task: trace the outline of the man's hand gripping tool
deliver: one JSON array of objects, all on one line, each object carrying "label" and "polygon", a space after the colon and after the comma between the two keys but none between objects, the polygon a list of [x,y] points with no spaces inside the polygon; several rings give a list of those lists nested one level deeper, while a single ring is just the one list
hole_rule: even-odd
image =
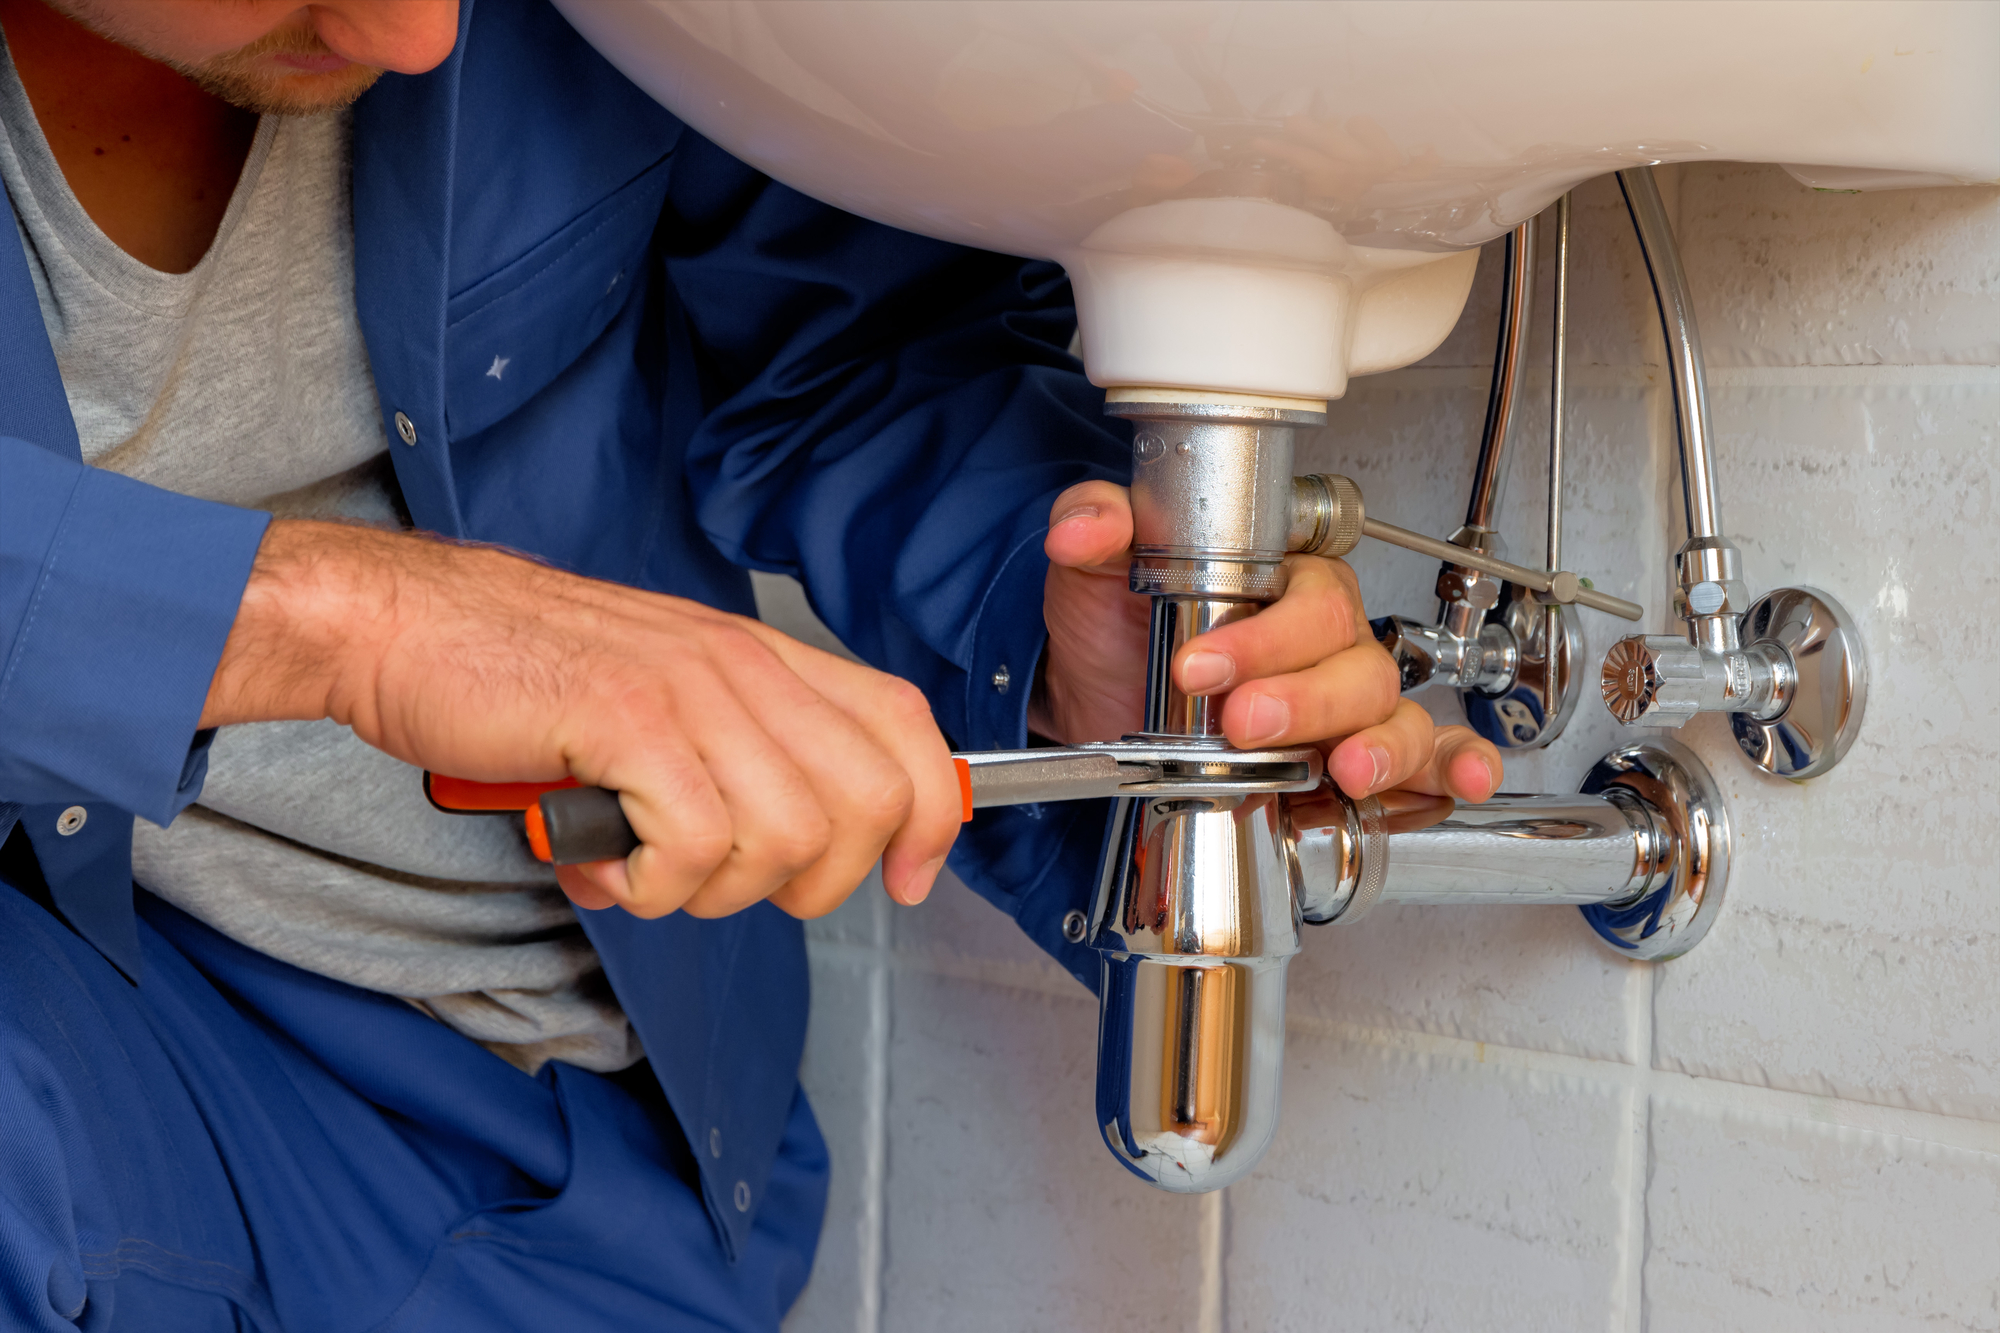
[{"label": "man's hand gripping tool", "polygon": [[[1074,746],[954,754],[965,821],[979,808],[1108,797],[1175,796],[1228,796],[1312,790],[1319,785],[1325,768],[1319,750],[1309,747],[1243,751],[1130,737],[1122,741]],[[640,844],[613,790],[582,786],[574,779],[543,783],[486,783],[425,773],[425,796],[441,811],[465,814],[524,813],[529,847],[539,859],[559,865],[623,859]]]}]

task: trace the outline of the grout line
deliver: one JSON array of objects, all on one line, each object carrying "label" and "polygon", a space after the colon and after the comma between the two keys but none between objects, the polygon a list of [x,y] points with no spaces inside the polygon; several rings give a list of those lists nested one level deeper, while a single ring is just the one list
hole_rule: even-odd
[{"label": "grout line", "polygon": [[[1627,1031],[1626,1049],[1616,1061],[1390,1026],[1359,1024],[1294,1013],[1287,1017],[1287,1029],[1343,1043],[1571,1079],[1607,1087],[1637,1089],[1649,1095],[1740,1114],[1772,1116],[2000,1156],[2000,1121],[1804,1092],[1648,1067],[1651,1059],[1632,1060],[1637,1051],[1651,1050],[1650,972],[1641,971],[1649,999],[1642,1029]],[[812,944],[815,952],[840,961],[1012,989],[1082,1003],[1091,998],[1055,965],[909,954],[829,940]]]},{"label": "grout line", "polygon": [[1657,973],[1652,966],[1628,964],[1625,991],[1626,1027],[1625,1063],[1631,1073],[1629,1086],[1623,1090],[1625,1125],[1618,1147],[1616,1187],[1622,1210],[1614,1306],[1614,1333],[1643,1333],[1645,1325],[1644,1276],[1648,1229],[1648,1189],[1650,1178],[1650,1120],[1654,1067],[1654,1002]]},{"label": "grout line", "polygon": [[1392,1027],[1375,1027],[1309,1017],[1288,1019],[1287,1028],[1334,1041],[1472,1065],[1487,1065],[1634,1091],[1732,1114],[1764,1118],[1775,1117],[2000,1157],[2000,1121],[1846,1099],[1630,1065],[1626,1063]]},{"label": "grout line", "polygon": [[[1650,1059],[1631,1059],[1651,1046],[1650,972],[1641,969],[1649,1000],[1642,1030],[1627,1029],[1626,1049],[1616,1061],[1390,1026],[1354,1023],[1295,1013],[1287,1016],[1287,1029],[1349,1044],[1565,1078],[1615,1088],[1639,1088],[1651,1095],[1747,1115],[1769,1115],[2000,1156],[2000,1120],[1937,1112],[1650,1068]],[[900,953],[846,942],[814,942],[815,952],[840,961],[1019,990],[1080,1003],[1091,1003],[1089,995],[1055,965]]]},{"label": "grout line", "polygon": [[887,962],[890,924],[886,894],[872,895],[870,934],[874,942],[867,971],[869,1018],[864,1056],[867,1083],[864,1112],[864,1213],[859,1247],[860,1285],[857,1333],[879,1333],[882,1325],[887,1241],[886,1237],[888,1054],[890,1015],[890,972]]},{"label": "grout line", "polygon": [[1225,1315],[1223,1264],[1227,1188],[1199,1196],[1198,1245],[1201,1264],[1201,1274],[1197,1302],[1196,1333],[1223,1333]]}]

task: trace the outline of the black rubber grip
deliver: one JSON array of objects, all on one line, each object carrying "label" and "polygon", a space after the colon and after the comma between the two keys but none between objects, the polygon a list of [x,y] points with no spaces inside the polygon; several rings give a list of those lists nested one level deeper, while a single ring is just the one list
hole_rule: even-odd
[{"label": "black rubber grip", "polygon": [[624,814],[616,793],[603,788],[580,787],[543,793],[539,801],[553,864],[564,865],[623,859],[641,843]]}]

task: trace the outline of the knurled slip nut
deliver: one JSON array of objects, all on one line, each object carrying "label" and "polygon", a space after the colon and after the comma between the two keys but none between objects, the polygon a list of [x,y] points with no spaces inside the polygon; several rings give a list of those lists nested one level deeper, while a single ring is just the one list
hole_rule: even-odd
[{"label": "knurled slip nut", "polygon": [[1248,570],[1210,567],[1203,569],[1149,567],[1134,563],[1128,579],[1129,590],[1139,595],[1207,596],[1271,601],[1282,597],[1289,576],[1282,565],[1256,566]]},{"label": "knurled slip nut", "polygon": [[1340,557],[1352,550],[1362,535],[1365,513],[1360,489],[1352,480],[1343,476],[1322,474],[1331,498],[1329,530],[1318,544],[1319,550]]}]

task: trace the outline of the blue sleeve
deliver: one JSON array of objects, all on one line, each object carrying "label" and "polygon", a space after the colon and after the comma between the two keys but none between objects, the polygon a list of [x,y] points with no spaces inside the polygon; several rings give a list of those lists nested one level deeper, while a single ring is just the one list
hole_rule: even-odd
[{"label": "blue sleeve", "polygon": [[[1043,644],[1044,536],[1049,507],[1060,490],[1087,478],[1127,479],[1130,428],[1101,414],[1103,399],[1065,349],[1075,326],[1071,295],[1060,268],[934,241],[847,215],[776,184],[691,133],[682,138],[663,233],[669,275],[699,359],[705,417],[687,452],[702,528],[731,560],[799,577],[820,617],[861,657],[922,687],[947,737],[964,750],[1025,745],[1025,709]],[[1095,961],[1060,939],[1062,913],[1088,902],[1104,810],[1094,805],[985,812],[960,842],[953,869],[1094,984]]]},{"label": "blue sleeve", "polygon": [[175,494],[82,464],[20,439],[0,437],[0,806],[104,802],[164,825],[196,797],[203,774],[208,733],[197,734],[201,711],[269,516]]}]

